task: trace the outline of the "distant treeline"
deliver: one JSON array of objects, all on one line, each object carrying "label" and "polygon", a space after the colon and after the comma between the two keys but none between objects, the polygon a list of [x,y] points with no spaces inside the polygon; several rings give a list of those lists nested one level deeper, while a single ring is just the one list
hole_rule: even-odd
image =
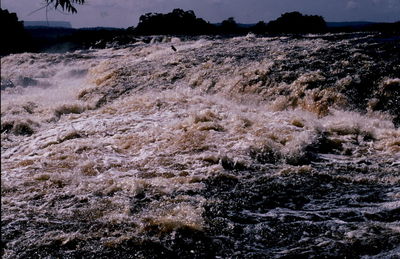
[{"label": "distant treeline", "polygon": [[6,10],[0,9],[1,27],[2,38],[0,55],[29,51],[36,52],[45,51],[53,51],[57,52],[69,50],[91,48],[89,47],[104,48],[113,43],[118,44],[124,44],[133,43],[139,36],[156,35],[183,35],[187,36],[200,35],[241,35],[249,33],[273,35],[285,33],[286,34],[320,33],[333,32],[372,31],[400,34],[400,22],[393,23],[369,24],[354,26],[346,22],[341,26],[328,27],[323,17],[315,15],[304,15],[298,12],[283,13],[278,19],[266,23],[261,21],[253,25],[244,26],[238,23],[231,17],[217,24],[212,24],[201,18],[197,18],[194,12],[190,10],[175,9],[169,13],[148,13],[141,16],[137,27],[130,27],[126,29],[95,28],[85,29],[56,28],[42,27],[29,27],[24,29],[23,22],[19,21],[15,13],[10,13]]},{"label": "distant treeline", "polygon": [[181,9],[175,9],[171,12],[166,14],[154,13],[148,13],[140,17],[138,25],[136,28],[131,27],[130,30],[139,35],[164,34],[182,34],[186,35],[219,34],[241,34],[250,32],[261,33],[306,33],[310,32],[317,33],[327,31],[326,23],[321,16],[311,15],[303,15],[298,12],[286,13],[276,20],[268,23],[261,21],[254,26],[246,27],[241,26],[231,17],[223,21],[219,24],[212,24],[200,18],[196,17],[193,11],[184,11]]}]

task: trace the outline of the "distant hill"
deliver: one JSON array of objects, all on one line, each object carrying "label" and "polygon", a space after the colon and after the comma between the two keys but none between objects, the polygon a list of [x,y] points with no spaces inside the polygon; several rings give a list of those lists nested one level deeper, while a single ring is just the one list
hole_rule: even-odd
[{"label": "distant hill", "polygon": [[334,32],[344,32],[367,31],[376,31],[388,33],[392,33],[398,34],[400,31],[400,21],[392,23],[384,23],[361,21],[357,21],[353,22],[327,22],[327,27],[329,31]]},{"label": "distant hill", "polygon": [[25,27],[26,31],[30,34],[33,39],[42,39],[40,40],[49,39],[54,39],[62,37],[69,36],[78,31],[77,29],[60,27],[55,27],[35,26],[29,26]]},{"label": "distant hill", "polygon": [[348,27],[355,28],[361,28],[375,24],[376,24],[375,22],[361,21],[353,21],[351,22],[327,22],[327,27],[330,28]]},{"label": "distant hill", "polygon": [[[248,24],[241,23],[237,23],[237,26],[240,28],[250,28],[254,26],[255,24],[256,26],[256,23]],[[220,26],[223,24],[221,23],[212,23],[212,25],[216,26]]]},{"label": "distant hill", "polygon": [[[327,27],[330,28],[341,28],[345,27],[356,28],[361,28],[372,25],[376,24],[378,24],[374,22],[362,21],[354,21],[352,22],[326,22]],[[251,24],[247,24],[237,23],[238,27],[243,28],[250,28],[256,25],[255,23]],[[212,25],[219,26],[222,24],[220,23],[215,23]]]},{"label": "distant hill", "polygon": [[24,27],[47,27],[68,28],[72,28],[72,27],[70,22],[62,21],[24,21]]},{"label": "distant hill", "polygon": [[81,27],[83,28],[79,28],[79,30],[94,31],[102,31],[100,30],[107,31],[114,31],[123,30],[123,29],[115,27]]}]

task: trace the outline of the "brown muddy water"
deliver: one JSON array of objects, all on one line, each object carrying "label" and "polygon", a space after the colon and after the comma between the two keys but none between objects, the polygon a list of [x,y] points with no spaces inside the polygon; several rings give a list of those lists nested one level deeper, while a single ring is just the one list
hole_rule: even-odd
[{"label": "brown muddy water", "polygon": [[1,242],[3,258],[320,258],[399,258],[400,252],[400,37],[387,38],[378,34],[328,34],[297,37],[256,37],[252,35],[227,39],[205,38],[186,40],[166,37],[163,42],[147,44],[142,43],[110,49],[82,51],[61,54],[29,53],[7,56],[1,59]]}]

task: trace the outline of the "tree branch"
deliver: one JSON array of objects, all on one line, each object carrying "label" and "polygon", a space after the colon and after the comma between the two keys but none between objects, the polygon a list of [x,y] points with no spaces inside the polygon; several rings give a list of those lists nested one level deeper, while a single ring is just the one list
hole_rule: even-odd
[{"label": "tree branch", "polygon": [[74,5],[75,4],[80,4],[80,5],[84,4],[85,0],[45,0],[48,5],[53,5],[56,10],[60,6],[63,11],[65,10],[68,12],[73,13],[77,13],[77,11]]}]

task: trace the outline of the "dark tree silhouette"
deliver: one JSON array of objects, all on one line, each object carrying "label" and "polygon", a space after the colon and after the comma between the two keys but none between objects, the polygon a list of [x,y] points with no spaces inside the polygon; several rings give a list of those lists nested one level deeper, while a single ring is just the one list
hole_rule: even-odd
[{"label": "dark tree silhouette", "polygon": [[258,23],[250,28],[250,32],[251,31],[255,33],[265,33],[267,29],[267,24],[263,21],[259,21]]},{"label": "dark tree silhouette", "polygon": [[75,4],[84,4],[85,0],[46,0],[46,3],[49,7],[49,5],[53,5],[55,9],[61,7],[62,10],[66,10],[67,12],[76,13],[77,11],[74,5]]},{"label": "dark tree silhouette", "polygon": [[238,25],[234,19],[234,17],[231,17],[221,22],[220,29],[222,33],[236,33],[238,30]]},{"label": "dark tree silhouette", "polygon": [[286,13],[282,15],[276,20],[269,22],[266,29],[270,32],[284,32],[291,33],[324,32],[326,29],[326,23],[323,17],[315,15],[304,15],[298,12],[292,12],[290,13]]},{"label": "dark tree silhouette", "polygon": [[181,10],[183,9],[175,9],[171,12],[166,14],[154,13],[148,13],[139,17],[139,23],[134,31],[139,34],[143,34],[147,35],[152,34],[203,34],[208,32],[213,26],[204,20],[196,17],[194,12],[192,10],[186,11]]},{"label": "dark tree silhouette", "polygon": [[0,42],[0,55],[5,55],[11,53],[15,53],[27,50],[25,46],[29,45],[29,35],[25,32],[23,22],[18,20],[16,13],[11,13],[7,10],[0,9],[0,26],[2,38]]}]

